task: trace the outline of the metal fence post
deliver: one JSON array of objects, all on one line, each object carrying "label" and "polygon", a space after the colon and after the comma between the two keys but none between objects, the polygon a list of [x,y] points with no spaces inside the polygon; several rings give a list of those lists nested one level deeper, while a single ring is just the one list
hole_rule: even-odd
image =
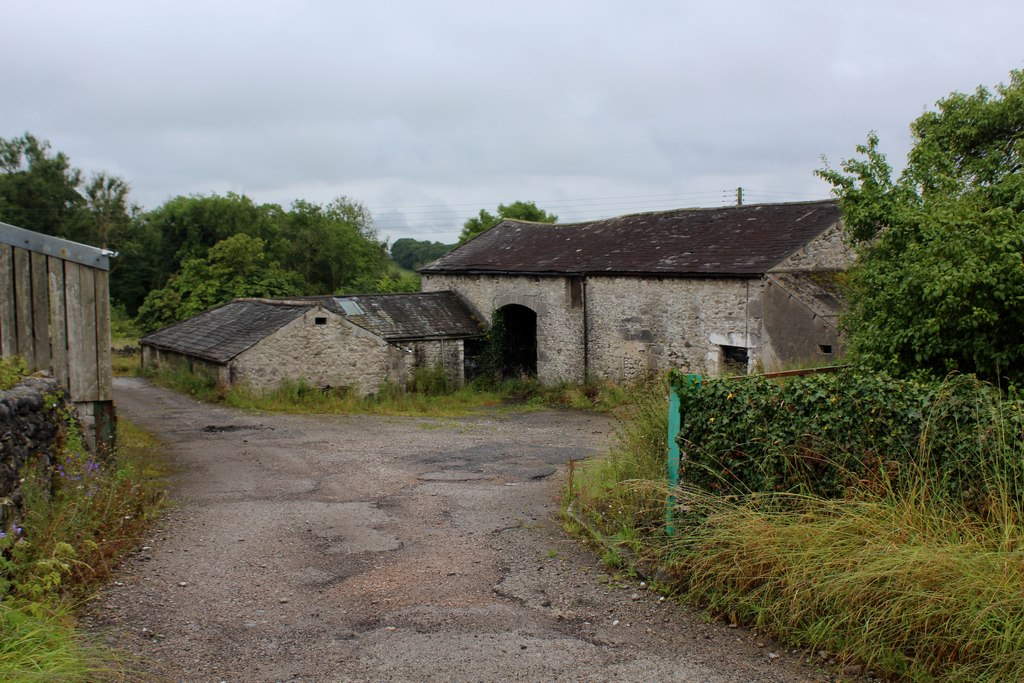
[{"label": "metal fence post", "polygon": [[680,408],[680,398],[674,387],[670,385],[669,389],[667,463],[669,492],[666,505],[666,533],[674,536],[674,510],[676,503],[675,491],[679,482],[680,451],[677,439],[681,427]]},{"label": "metal fence post", "polygon": [[[666,522],[666,534],[671,536],[675,534],[674,515],[677,500],[675,492],[679,484],[680,472],[680,467],[682,456],[678,443],[678,437],[681,430],[681,398],[670,382],[669,389],[668,426],[667,435],[667,466],[669,493],[667,497],[665,518]],[[686,381],[688,385],[700,387],[702,378],[699,374],[686,374]]]}]

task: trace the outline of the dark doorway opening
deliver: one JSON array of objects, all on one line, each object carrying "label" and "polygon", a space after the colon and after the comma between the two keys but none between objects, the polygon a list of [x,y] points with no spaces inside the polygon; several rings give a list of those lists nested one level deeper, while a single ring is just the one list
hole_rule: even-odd
[{"label": "dark doorway opening", "polygon": [[505,377],[519,377],[524,375],[532,377],[537,376],[537,317],[534,311],[522,305],[511,304],[500,308],[504,326],[504,334],[502,360],[502,372]]}]

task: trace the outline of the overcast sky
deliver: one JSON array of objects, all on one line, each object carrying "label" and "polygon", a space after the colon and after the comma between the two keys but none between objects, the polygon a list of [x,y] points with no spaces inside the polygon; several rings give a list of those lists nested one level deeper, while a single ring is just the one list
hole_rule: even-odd
[{"label": "overcast sky", "polygon": [[286,206],[298,198],[324,203],[343,194],[370,207],[381,236],[453,241],[467,216],[516,200],[533,200],[565,222],[648,210],[723,205],[743,186],[747,202],[826,199],[829,187],[812,175],[824,154],[835,166],[875,129],[892,163],[899,168],[909,147],[908,123],[947,94],[1007,82],[1010,70],[1024,68],[1024,1],[959,2],[683,2],[576,0],[528,2],[262,0],[6,1],[0,2],[4,33],[0,65],[0,138],[30,133],[47,140],[85,172],[108,171],[130,182],[134,202],[150,209],[177,195],[235,192]]}]

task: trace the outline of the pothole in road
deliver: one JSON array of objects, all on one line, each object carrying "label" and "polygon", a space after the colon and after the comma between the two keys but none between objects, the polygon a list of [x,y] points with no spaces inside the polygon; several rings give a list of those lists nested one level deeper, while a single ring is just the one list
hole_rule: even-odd
[{"label": "pothole in road", "polygon": [[208,425],[202,428],[202,432],[213,433],[231,432],[244,431],[251,431],[274,430],[276,427],[269,427],[262,425]]},{"label": "pothole in road", "polygon": [[440,471],[430,472],[418,475],[418,479],[422,481],[439,482],[462,482],[480,480],[492,478],[492,475],[454,470],[442,470]]}]

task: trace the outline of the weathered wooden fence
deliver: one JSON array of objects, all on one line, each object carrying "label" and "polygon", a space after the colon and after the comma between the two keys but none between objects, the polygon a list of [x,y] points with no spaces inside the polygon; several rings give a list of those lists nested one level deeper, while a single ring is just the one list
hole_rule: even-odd
[{"label": "weathered wooden fence", "polygon": [[33,368],[49,371],[67,390],[85,425],[95,430],[97,443],[112,443],[115,417],[113,407],[109,299],[108,294],[109,252],[99,249],[0,223],[0,356],[21,355]]}]

